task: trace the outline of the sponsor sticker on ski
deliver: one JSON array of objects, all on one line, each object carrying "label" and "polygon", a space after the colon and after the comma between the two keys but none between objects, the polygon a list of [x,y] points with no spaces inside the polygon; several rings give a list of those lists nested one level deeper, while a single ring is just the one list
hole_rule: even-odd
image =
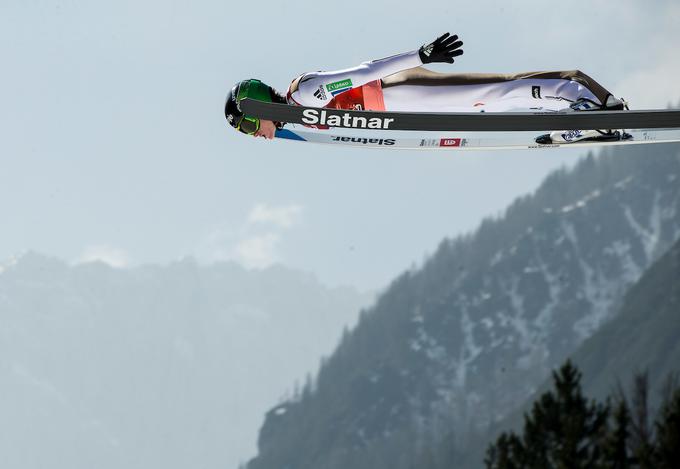
[{"label": "sponsor sticker on ski", "polygon": [[334,127],[346,127],[370,129],[388,129],[390,124],[394,122],[395,118],[389,118],[373,117],[369,118],[361,116],[354,116],[347,112],[341,113],[336,111],[323,109],[319,110],[312,108],[308,108],[303,111],[302,123],[310,125],[318,125]]},{"label": "sponsor sticker on ski", "polygon": [[440,138],[439,146],[444,147],[458,147],[462,145],[463,139],[459,138],[442,138],[441,140]]},{"label": "sponsor sticker on ski", "polygon": [[369,138],[354,137],[336,136],[332,136],[331,140],[335,142],[356,143],[360,143],[364,145],[379,145],[377,146],[385,145],[390,146],[395,144],[396,139]]}]

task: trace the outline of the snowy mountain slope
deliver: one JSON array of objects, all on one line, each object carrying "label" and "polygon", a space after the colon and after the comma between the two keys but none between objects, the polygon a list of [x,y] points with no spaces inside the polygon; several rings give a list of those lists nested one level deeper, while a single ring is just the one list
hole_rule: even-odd
[{"label": "snowy mountain slope", "polygon": [[[621,389],[631,397],[634,374],[643,372],[647,374],[649,386],[648,399],[652,415],[656,412],[664,395],[663,391],[670,377],[680,372],[680,239],[643,273],[642,277],[627,290],[620,309],[615,316],[584,342],[569,358],[582,372],[582,384],[585,395],[601,402],[616,397]],[[426,466],[434,469],[454,466],[462,469],[480,467],[490,442],[495,441],[503,431],[520,432],[524,424],[524,418],[540,395],[554,387],[552,376],[545,380],[533,395],[501,421],[490,427],[488,433],[481,433],[453,458],[447,441],[431,451],[438,453],[437,464]]]}]

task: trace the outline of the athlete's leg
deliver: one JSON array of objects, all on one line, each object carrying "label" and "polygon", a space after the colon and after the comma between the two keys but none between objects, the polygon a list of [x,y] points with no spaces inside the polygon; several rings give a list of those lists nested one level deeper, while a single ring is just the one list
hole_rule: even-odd
[{"label": "athlete's leg", "polygon": [[567,108],[573,102],[582,99],[589,100],[599,105],[605,102],[610,93],[598,83],[580,71],[532,72],[516,74],[442,74],[420,67],[400,72],[382,79],[386,110],[399,111],[472,111],[551,110],[556,111]]}]

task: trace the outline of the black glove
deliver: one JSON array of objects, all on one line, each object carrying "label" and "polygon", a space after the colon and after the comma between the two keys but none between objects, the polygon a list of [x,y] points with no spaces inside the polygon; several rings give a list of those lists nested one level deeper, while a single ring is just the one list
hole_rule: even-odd
[{"label": "black glove", "polygon": [[450,36],[448,32],[438,38],[432,43],[421,46],[419,50],[419,55],[423,64],[438,62],[454,63],[454,58],[463,54],[463,50],[459,49],[463,44],[463,42],[458,40],[458,36],[456,35]]}]

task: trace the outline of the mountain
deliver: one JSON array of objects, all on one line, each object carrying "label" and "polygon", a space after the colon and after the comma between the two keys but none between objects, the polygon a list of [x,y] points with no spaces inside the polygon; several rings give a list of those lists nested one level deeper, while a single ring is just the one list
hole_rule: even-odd
[{"label": "mountain", "polygon": [[[680,240],[659,259],[655,262],[625,294],[620,311],[582,344],[569,358],[583,374],[581,383],[586,397],[603,402],[623,390],[631,402],[632,380],[637,373],[648,373],[650,416],[659,408],[669,378],[680,373]],[[491,428],[488,433],[481,433],[473,438],[464,451],[454,455],[447,441],[431,451],[438,455],[436,464],[429,465],[429,469],[456,467],[461,469],[481,467],[485,452],[490,442],[495,440],[504,430],[520,431],[524,423],[524,414],[528,413],[541,394],[552,388],[554,384],[551,377],[521,406]]]},{"label": "mountain", "polygon": [[501,218],[484,221],[475,233],[442,242],[435,254],[422,266],[398,277],[370,310],[364,311],[356,328],[346,333],[336,351],[323,365],[314,384],[299,396],[271,409],[260,432],[258,456],[248,464],[248,469],[298,468],[407,468],[423,460],[421,453],[437,437],[454,441],[454,451],[464,451],[473,435],[487,431],[523,403],[560,364],[619,311],[626,291],[680,236],[680,156],[677,146],[656,145],[637,148],[629,146],[605,151],[598,156],[588,155],[572,171],[561,170],[548,177],[536,192],[513,203]]},{"label": "mountain", "polygon": [[0,458],[3,467],[138,468],[235,467],[255,452],[254,442],[262,414],[272,402],[294,394],[293,383],[318,367],[321,355],[330,353],[339,339],[343,327],[355,323],[360,309],[373,298],[348,288],[327,289],[311,275],[278,267],[262,271],[248,271],[234,264],[198,265],[190,259],[163,266],[115,269],[99,262],[74,266],[32,252],[0,267]]}]

